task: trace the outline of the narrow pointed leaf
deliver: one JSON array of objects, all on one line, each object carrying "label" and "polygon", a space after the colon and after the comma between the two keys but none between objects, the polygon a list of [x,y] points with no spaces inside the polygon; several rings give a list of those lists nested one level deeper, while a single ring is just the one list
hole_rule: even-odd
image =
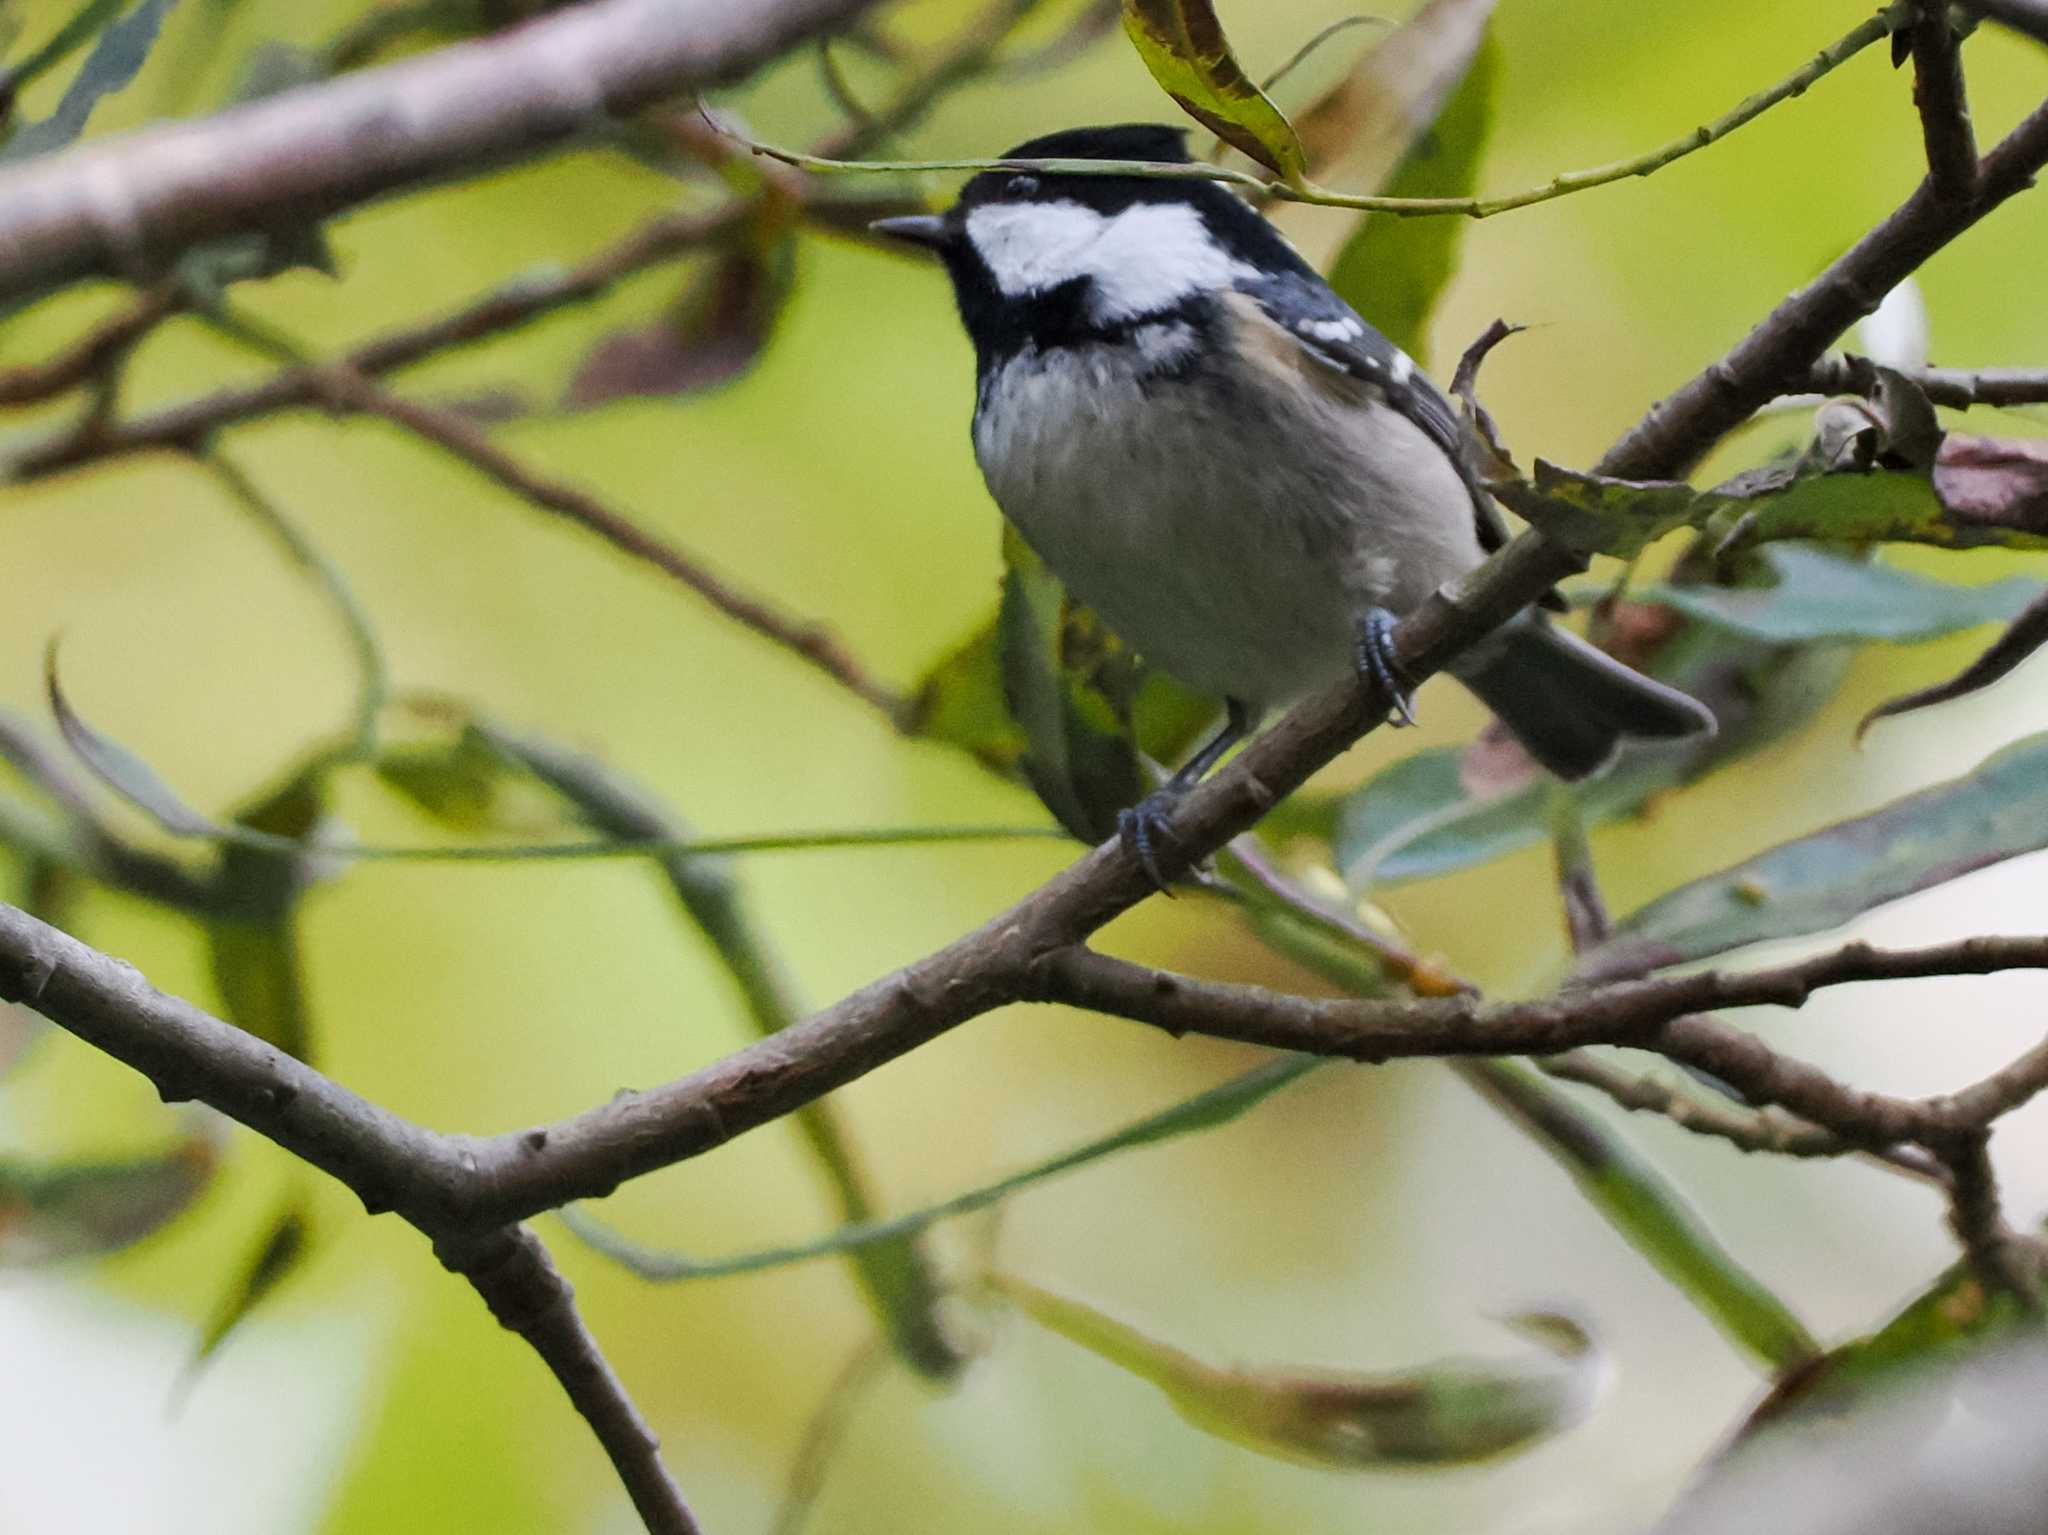
[{"label": "narrow pointed leaf", "polygon": [[1712,625],[1773,643],[1788,644],[1822,640],[1869,639],[1900,643],[1927,640],[1979,625],[2015,620],[2048,589],[2041,580],[2018,576],[1976,585],[1961,585],[1937,580],[1868,559],[1797,544],[1768,548],[1759,554],[1775,579],[1772,585],[1729,586],[1660,584],[1636,590],[1635,600],[1660,604]]},{"label": "narrow pointed leaf", "polygon": [[1782,1373],[1812,1362],[1820,1347],[1788,1307],[1728,1253],[1688,1201],[1629,1141],[1525,1066],[1507,1060],[1475,1060],[1461,1064],[1465,1079],[1500,1108],[1570,1175],[1590,1204],[1723,1332],[1773,1372]]},{"label": "narrow pointed leaf", "polygon": [[1834,929],[1871,909],[2009,858],[2048,847],[2048,733],[2025,738],[1995,754],[1970,773],[1901,799],[1873,813],[1836,823],[1673,891],[1618,924],[1613,938],[1584,957],[1577,973],[1588,980],[1637,973],[1718,954],[1762,941]]},{"label": "narrow pointed leaf", "polygon": [[1141,676],[1127,653],[1090,613],[1067,604],[1063,587],[1013,531],[1005,530],[1006,573],[998,624],[998,655],[1007,707],[1022,728],[1026,744],[1019,766],[1039,798],[1069,832],[1086,842],[1100,842],[1115,832],[1119,811],[1138,802],[1147,786],[1128,724],[1128,713]]},{"label": "narrow pointed leaf", "polygon": [[32,53],[18,62],[0,68],[0,102],[12,103],[22,89],[86,43],[119,11],[124,0],[85,0],[50,38]]},{"label": "narrow pointed leaf", "polygon": [[[716,858],[655,855],[684,914],[724,965],[755,1035],[768,1038],[805,1014],[781,957],[767,942],[747,905],[729,861]],[[620,839],[685,838],[690,829],[648,792],[587,755],[570,751],[544,740],[480,721],[471,727],[495,755],[518,764],[563,797],[596,829]],[[905,1361],[933,1379],[956,1373],[963,1359],[946,1335],[939,1310],[940,1282],[927,1255],[909,1232],[847,1249],[850,1263],[871,1304]],[[875,1205],[848,1131],[835,1105],[821,1101],[800,1109],[790,1118],[823,1169],[847,1221],[868,1221]]]},{"label": "narrow pointed leaf", "polygon": [[1283,1088],[1325,1063],[1314,1057],[1289,1057],[1270,1062],[1173,1106],[1004,1177],[932,1205],[896,1216],[847,1226],[811,1242],[708,1259],[647,1247],[623,1237],[576,1205],[558,1212],[574,1234],[643,1278],[658,1282],[682,1282],[756,1272],[826,1257],[922,1231],[935,1224],[990,1207],[1027,1188],[1117,1154],[1216,1129],[1236,1121]]},{"label": "narrow pointed leaf", "polygon": [[164,1154],[125,1161],[45,1166],[16,1161],[0,1163],[0,1268],[33,1266],[116,1251],[149,1237],[190,1206],[209,1184],[217,1167],[218,1151],[212,1140],[196,1135]]},{"label": "narrow pointed leaf", "polygon": [[177,0],[140,0],[133,10],[105,28],[50,116],[21,128],[0,147],[0,162],[49,153],[74,141],[82,132],[101,99],[126,87],[139,73],[157,39],[162,22]]},{"label": "narrow pointed leaf", "polygon": [[1013,716],[1004,697],[999,650],[999,622],[993,615],[937,661],[925,674],[911,698],[903,726],[909,734],[962,748],[998,772],[1013,773],[1026,747],[1024,731]]},{"label": "narrow pointed leaf", "polygon": [[93,728],[71,707],[59,684],[57,642],[53,640],[46,651],[45,670],[46,693],[61,735],[80,759],[104,784],[143,810],[174,835],[215,836],[219,830],[215,823],[184,803],[144,760],[114,740]]},{"label": "narrow pointed leaf", "polygon": [[1966,1260],[1953,1265],[1876,1331],[1830,1349],[1808,1369],[1786,1379],[1759,1404],[1742,1428],[1745,1435],[1788,1418],[1838,1412],[1854,1407],[1862,1398],[1896,1383],[1902,1376],[1946,1363],[1955,1363],[1988,1346],[1997,1346],[2038,1325],[2017,1296],[2005,1289],[1987,1289],[1973,1264]]},{"label": "narrow pointed leaf", "polygon": [[1517,1451],[1583,1421],[1597,1401],[1606,1367],[1593,1338],[1578,1321],[1553,1313],[1529,1313],[1507,1319],[1507,1325],[1538,1343],[1535,1353],[1520,1359],[1439,1361],[1398,1375],[1274,1368],[1217,1368],[1091,1307],[1009,1276],[992,1276],[991,1287],[1044,1327],[1161,1389],[1176,1412],[1197,1428],[1268,1456],[1329,1469],[1462,1464]]},{"label": "narrow pointed leaf", "polygon": [[242,1029],[300,1059],[310,1059],[311,1025],[304,990],[296,921],[299,899],[328,868],[318,855],[300,849],[316,835],[325,816],[328,758],[320,756],[236,813],[233,826],[266,839],[266,847],[231,842],[222,848],[215,878],[214,914],[205,922],[213,974],[226,1017]]},{"label": "narrow pointed leaf", "polygon": [[187,1379],[209,1359],[236,1328],[304,1262],[311,1235],[310,1217],[302,1201],[295,1197],[273,1216],[259,1241],[200,1334],[187,1375]]},{"label": "narrow pointed leaf", "polygon": [[2013,619],[2009,627],[1965,669],[1947,681],[1896,697],[1868,712],[1858,726],[1858,737],[1874,722],[1964,697],[1988,687],[2010,674],[2048,640],[2048,591],[2044,591]]},{"label": "narrow pointed leaf", "polygon": [[[1457,218],[1405,219],[1389,214],[1367,214],[1339,252],[1330,274],[1331,286],[1399,347],[1427,367],[1429,323],[1437,303],[1455,272],[1466,221]],[[1406,153],[1384,191],[1402,197],[1455,197],[1473,194],[1491,125],[1493,94],[1500,53],[1485,29],[1486,5],[1458,7],[1464,13],[1480,13],[1470,49],[1463,54],[1463,76],[1430,125]],[[1375,54],[1393,46],[1402,34],[1396,33]],[[1441,1],[1429,10],[1449,11],[1453,7]]]},{"label": "narrow pointed leaf", "polygon": [[1246,73],[1233,52],[1210,0],[1123,0],[1124,26],[1151,75],[1186,112],[1227,142],[1294,184],[1306,174],[1306,155],[1290,121]]}]

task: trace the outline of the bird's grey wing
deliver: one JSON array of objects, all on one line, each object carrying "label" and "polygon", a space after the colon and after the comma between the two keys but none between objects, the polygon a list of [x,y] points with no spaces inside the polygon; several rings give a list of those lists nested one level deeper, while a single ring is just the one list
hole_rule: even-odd
[{"label": "bird's grey wing", "polygon": [[1505,545],[1510,535],[1499,511],[1469,469],[1462,450],[1462,429],[1453,406],[1403,351],[1365,321],[1327,285],[1307,275],[1280,272],[1240,284],[1238,289],[1257,303],[1262,311],[1320,364],[1374,387],[1387,404],[1420,429],[1449,459],[1470,492],[1479,544],[1489,553]]}]

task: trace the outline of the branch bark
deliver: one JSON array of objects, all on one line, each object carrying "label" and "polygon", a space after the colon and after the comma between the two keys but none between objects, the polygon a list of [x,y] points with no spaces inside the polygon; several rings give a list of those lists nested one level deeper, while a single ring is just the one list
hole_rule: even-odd
[{"label": "branch bark", "polygon": [[1918,0],[1918,11],[1908,36],[1914,71],[1914,100],[1921,122],[1930,188],[1938,195],[1964,201],[1975,192],[1978,170],[1977,148],[1970,117],[1958,39],[1949,21],[1949,0]]},{"label": "branch bark", "polygon": [[523,1225],[495,1231],[480,1241],[437,1242],[435,1252],[445,1266],[470,1282],[502,1326],[524,1339],[550,1369],[607,1454],[650,1535],[702,1535],[701,1528],[661,1460],[659,1439],[640,1415],[575,1308],[573,1288],[555,1266],[545,1246]]},{"label": "branch bark", "polygon": [[846,25],[874,2],[858,0],[593,0],[484,39],[447,47],[410,61],[304,87],[197,121],[160,126],[24,164],[0,176],[0,305],[35,296],[67,281],[96,274],[148,279],[182,251],[215,238],[302,226],[382,197],[465,176],[569,142],[607,121],[671,97],[736,80],[806,38]]},{"label": "branch bark", "polygon": [[2048,45],[2048,0],[1961,0],[1964,9],[1996,21]]},{"label": "branch bark", "polygon": [[1786,298],[1729,353],[1657,405],[1598,462],[1598,473],[1623,478],[1673,478],[1682,475],[1716,442],[1781,392],[1798,386],[1828,345],[1858,320],[1875,310],[1887,292],[2003,201],[2030,186],[2048,156],[2048,103],[2043,103],[1983,158],[1974,195],[1950,199],[1929,180],[1810,284]]}]

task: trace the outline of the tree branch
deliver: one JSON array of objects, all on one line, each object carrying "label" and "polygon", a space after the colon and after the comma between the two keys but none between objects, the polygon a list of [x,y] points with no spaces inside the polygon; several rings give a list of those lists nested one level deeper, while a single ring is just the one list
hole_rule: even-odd
[{"label": "tree branch", "polygon": [[416,59],[303,87],[196,121],[168,124],[22,164],[0,176],[0,304],[28,298],[80,277],[106,273],[146,281],[184,249],[227,236],[301,227],[377,198],[480,173],[509,160],[565,144],[611,118],[745,75],[803,39],[846,24],[873,0],[593,0],[478,40],[446,47]]},{"label": "tree branch", "polygon": [[[2048,404],[2048,368],[2004,368],[1971,370],[1926,367],[1892,369],[1920,388],[1934,404],[1960,409],[1976,406],[2003,407]],[[1868,394],[1876,387],[1876,365],[1867,358],[1852,354],[1831,354],[1814,363],[1787,392],[1823,394]]]},{"label": "tree branch", "polygon": [[1977,149],[1969,112],[1959,44],[1949,19],[1949,0],[1916,0],[1917,12],[1907,37],[1914,67],[1914,100],[1920,118],[1931,187],[1937,195],[1953,200],[1967,200],[1975,191],[1978,174]]},{"label": "tree branch", "polygon": [[164,320],[184,306],[184,297],[175,283],[159,283],[143,291],[131,303],[94,327],[71,348],[45,361],[0,371],[0,407],[15,407],[46,400],[86,383],[111,365]]},{"label": "tree branch", "polygon": [[1963,8],[2048,44],[2048,0],[1961,0]]},{"label": "tree branch", "polygon": [[[356,347],[331,364],[373,379],[409,367],[442,353],[509,333],[557,310],[604,296],[619,281],[708,245],[740,226],[748,205],[736,200],[706,214],[663,214],[567,272],[543,278],[518,278],[453,313],[397,328]],[[256,384],[230,387],[91,432],[71,431],[24,449],[0,467],[0,478],[18,484],[109,457],[152,450],[192,451],[221,428],[290,410],[326,407],[324,370],[292,367]]]},{"label": "tree branch", "polygon": [[530,469],[472,422],[459,414],[405,399],[358,374],[336,369],[321,374],[315,384],[341,407],[381,417],[452,454],[530,504],[580,526],[626,554],[663,572],[697,594],[723,615],[804,659],[893,721],[902,703],[895,693],[872,679],[825,626],[788,616],[761,599],[740,591],[680,548],[660,538],[579,487]]},{"label": "tree branch", "polygon": [[555,1266],[545,1246],[524,1226],[495,1230],[482,1240],[436,1242],[436,1253],[446,1267],[470,1281],[500,1324],[525,1340],[545,1362],[605,1450],[650,1535],[701,1535],[701,1529],[661,1460],[659,1440],[637,1410],[575,1309],[573,1288]]},{"label": "tree branch", "polygon": [[1654,407],[1596,465],[1602,475],[1640,479],[1678,477],[1727,433],[1784,390],[1799,386],[1828,345],[1859,319],[1875,310],[1886,293],[2003,201],[2027,187],[2048,157],[2048,103],[2043,103],[1982,159],[1975,195],[1951,200],[1925,181],[1903,204],[1812,282],[1788,297],[1720,360]]}]

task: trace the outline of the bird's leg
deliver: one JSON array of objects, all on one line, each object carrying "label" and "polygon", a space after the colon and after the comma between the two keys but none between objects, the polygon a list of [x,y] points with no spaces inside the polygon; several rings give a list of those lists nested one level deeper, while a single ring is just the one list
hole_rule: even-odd
[{"label": "bird's leg", "polygon": [[1237,699],[1226,701],[1226,721],[1222,729],[1181,766],[1165,783],[1138,804],[1119,813],[1119,834],[1125,846],[1136,857],[1156,887],[1165,892],[1168,885],[1158,865],[1156,851],[1161,842],[1172,842],[1168,824],[1176,804],[1232,746],[1242,739],[1252,727],[1249,706]]},{"label": "bird's leg", "polygon": [[1402,675],[1395,656],[1392,639],[1396,621],[1393,615],[1383,608],[1368,608],[1357,624],[1356,665],[1360,681],[1370,700],[1397,726],[1411,726],[1416,723],[1412,708],[1411,689]]}]

